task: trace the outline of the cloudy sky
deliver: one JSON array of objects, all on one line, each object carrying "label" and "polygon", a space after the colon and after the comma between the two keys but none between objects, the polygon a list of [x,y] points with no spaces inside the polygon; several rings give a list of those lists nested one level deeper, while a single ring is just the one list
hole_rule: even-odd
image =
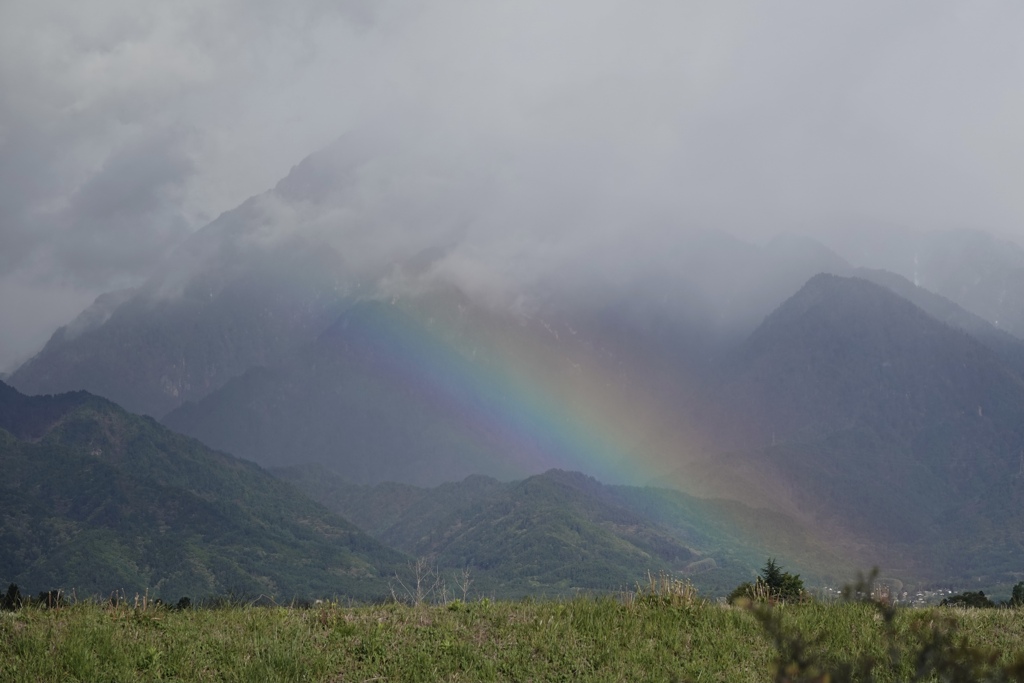
[{"label": "cloudy sky", "polygon": [[816,2],[544,0],[295,0],[181,0],[176,2],[7,0],[0,4],[0,370],[10,369],[101,292],[137,283],[183,238],[241,201],[274,185],[294,164],[347,132],[367,130],[411,144],[419,153],[381,166],[393,193],[404,193],[405,164],[459,169],[460,183],[439,194],[450,210],[481,201],[468,179],[488,177],[514,188],[477,216],[498,241],[523,232],[532,240],[556,221],[581,241],[600,229],[605,242],[638,225],[716,227],[756,241],[777,233],[898,227],[914,229],[979,228],[1024,242],[1024,5],[1017,0]]}]

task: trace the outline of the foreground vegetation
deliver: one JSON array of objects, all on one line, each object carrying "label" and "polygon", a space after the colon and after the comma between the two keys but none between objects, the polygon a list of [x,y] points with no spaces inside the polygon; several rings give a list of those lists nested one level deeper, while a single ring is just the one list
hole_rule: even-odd
[{"label": "foreground vegetation", "polygon": [[307,681],[482,681],[647,680],[666,681],[1023,680],[1024,620],[1018,610],[941,608],[892,610],[863,602],[728,606],[701,601],[682,584],[652,584],[651,589],[634,595],[560,601],[458,602],[436,605],[393,604],[355,607],[329,603],[303,607],[235,605],[194,609],[173,609],[137,600],[112,604],[82,603],[54,608],[28,607],[0,613],[0,681],[72,680]]}]

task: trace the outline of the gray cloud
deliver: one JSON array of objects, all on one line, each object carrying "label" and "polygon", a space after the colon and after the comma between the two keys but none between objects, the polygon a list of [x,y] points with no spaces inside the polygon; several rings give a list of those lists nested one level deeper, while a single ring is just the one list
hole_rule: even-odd
[{"label": "gray cloud", "polygon": [[40,223],[48,242],[48,253],[61,267],[63,278],[85,286],[105,287],[125,277],[136,277],[149,271],[168,250],[188,234],[188,218],[182,214],[183,185],[194,171],[192,163],[184,152],[183,135],[165,131],[154,131],[149,137],[131,141],[112,153],[96,171],[81,184],[67,200],[66,204],[46,218],[41,217]]},{"label": "gray cloud", "polygon": [[[1024,46],[1019,39],[1024,8],[1009,0],[982,3],[934,2],[651,2],[639,4],[602,0],[516,3],[360,1],[138,3],[122,0],[87,3],[9,1],[0,10],[0,329],[23,331],[0,337],[0,368],[26,353],[69,306],[106,289],[136,283],[187,234],[275,182],[297,161],[347,132],[375,131],[381,153],[357,167],[349,187],[325,206],[278,205],[268,236],[304,225],[365,260],[381,261],[431,243],[459,241],[441,266],[499,289],[508,281],[539,276],[570,261],[616,268],[626,239],[652,245],[683,227],[716,227],[759,241],[778,233],[893,226],[911,229],[973,227],[1024,240],[1024,89]],[[53,315],[28,317],[19,303],[35,296]]]}]

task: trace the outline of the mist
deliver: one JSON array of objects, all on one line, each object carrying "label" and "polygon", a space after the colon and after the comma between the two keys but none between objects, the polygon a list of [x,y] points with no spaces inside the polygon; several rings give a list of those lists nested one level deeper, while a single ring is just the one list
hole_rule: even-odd
[{"label": "mist", "polygon": [[810,2],[630,3],[595,1],[493,3],[306,0],[286,5],[267,2],[185,2],[163,7],[129,2],[7,2],[0,10],[0,370],[11,370],[101,292],[140,284],[157,269],[174,269],[176,249],[210,222],[254,196],[261,219],[249,238],[266,244],[300,235],[326,240],[348,264],[379,272],[428,248],[442,249],[433,272],[494,297],[549,278],[596,273],[613,280],[683,254],[692,233],[717,229],[758,245],[784,233],[810,235],[832,246],[857,245],[842,256],[867,263],[889,234],[971,228],[1024,243],[1024,90],[1024,49],[1018,37],[1024,10],[1018,3],[868,2],[837,6]]}]

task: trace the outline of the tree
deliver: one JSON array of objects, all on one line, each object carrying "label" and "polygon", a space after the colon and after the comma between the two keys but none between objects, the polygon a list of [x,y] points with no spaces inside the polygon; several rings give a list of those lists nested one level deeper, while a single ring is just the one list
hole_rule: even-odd
[{"label": "tree", "polygon": [[17,585],[12,582],[3,596],[0,596],[0,609],[8,611],[13,611],[22,607],[24,600]]},{"label": "tree", "polygon": [[762,569],[760,575],[760,580],[771,589],[777,589],[781,587],[784,582],[782,569],[777,564],[774,558],[769,558]]},{"label": "tree", "polygon": [[799,601],[805,599],[804,585],[800,576],[783,571],[773,558],[769,558],[754,583],[745,582],[736,587],[728,597],[728,602],[733,603],[738,599],[755,600],[773,602],[786,602]]},{"label": "tree", "polygon": [[762,570],[758,581],[764,584],[774,598],[784,601],[800,600],[803,596],[804,588],[802,579],[797,575],[786,572],[776,563],[774,558],[769,558]]},{"label": "tree", "polygon": [[1009,602],[1009,606],[1016,607],[1024,606],[1024,582],[1019,582],[1013,586],[1011,598]]}]

